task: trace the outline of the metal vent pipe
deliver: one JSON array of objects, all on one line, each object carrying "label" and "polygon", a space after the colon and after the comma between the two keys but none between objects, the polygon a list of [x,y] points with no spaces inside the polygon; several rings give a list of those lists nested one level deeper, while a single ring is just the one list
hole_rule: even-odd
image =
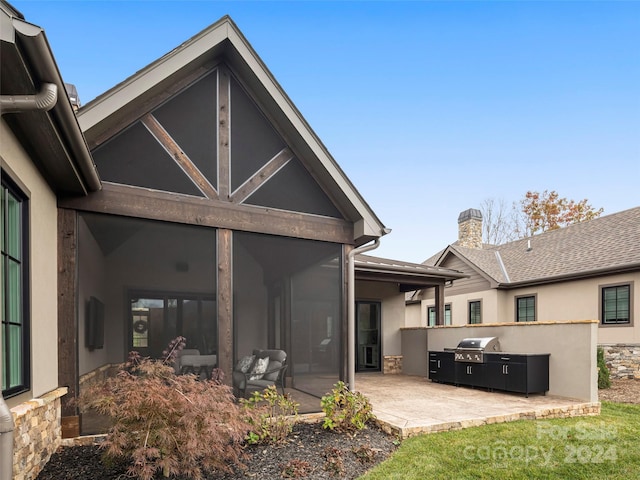
[{"label": "metal vent pipe", "polygon": [[52,83],[44,83],[39,93],[32,95],[4,95],[0,96],[0,110],[1,114],[10,113],[17,113],[27,111],[47,111],[54,107],[57,101],[58,95],[58,90],[56,85]]}]

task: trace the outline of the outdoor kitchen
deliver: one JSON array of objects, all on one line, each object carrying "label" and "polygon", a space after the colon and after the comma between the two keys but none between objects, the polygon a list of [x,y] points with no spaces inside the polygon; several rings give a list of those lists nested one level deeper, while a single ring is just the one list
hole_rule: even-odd
[{"label": "outdoor kitchen", "polygon": [[540,393],[545,394],[549,389],[549,353],[524,353],[502,352],[498,337],[474,337],[462,339],[455,348],[447,347],[440,351],[428,351],[428,378],[435,382],[453,384],[457,386],[465,386],[521,393],[528,397],[530,393]]},{"label": "outdoor kitchen", "polygon": [[592,402],[598,401],[596,359],[597,322],[589,320],[569,322],[537,322],[401,328],[403,364],[402,374],[422,376],[428,381],[451,385],[462,388],[480,388],[490,391],[510,392],[521,395],[525,398],[532,394],[539,395],[551,395]]}]

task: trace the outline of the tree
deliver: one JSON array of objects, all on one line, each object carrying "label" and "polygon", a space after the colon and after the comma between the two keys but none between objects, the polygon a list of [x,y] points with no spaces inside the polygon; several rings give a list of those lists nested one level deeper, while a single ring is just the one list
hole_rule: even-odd
[{"label": "tree", "polygon": [[596,210],[589,204],[587,198],[577,202],[562,197],[555,191],[550,191],[545,190],[542,194],[534,191],[528,191],[523,199],[520,203],[526,219],[526,231],[529,235],[533,235],[539,232],[543,232],[553,230],[599,217],[604,210],[603,208]]},{"label": "tree", "polygon": [[545,191],[541,194],[535,191],[528,191],[522,200],[512,203],[510,211],[503,200],[497,201],[493,198],[484,199],[480,207],[483,217],[483,242],[496,245],[552,230],[599,217],[604,209],[595,209],[589,204],[587,198],[579,201],[569,200],[561,196],[555,191]]}]

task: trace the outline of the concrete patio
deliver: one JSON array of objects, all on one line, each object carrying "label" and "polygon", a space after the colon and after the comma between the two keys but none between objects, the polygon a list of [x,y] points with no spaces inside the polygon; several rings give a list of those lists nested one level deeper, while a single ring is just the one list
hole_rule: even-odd
[{"label": "concrete patio", "polygon": [[489,392],[485,390],[434,383],[424,377],[404,375],[385,375],[376,373],[356,374],[356,390],[366,395],[371,401],[374,413],[383,428],[404,438],[424,433],[431,433],[524,419],[544,419],[591,415],[600,414],[600,402],[592,403],[574,399],[537,394],[526,397],[524,395],[500,392]]}]

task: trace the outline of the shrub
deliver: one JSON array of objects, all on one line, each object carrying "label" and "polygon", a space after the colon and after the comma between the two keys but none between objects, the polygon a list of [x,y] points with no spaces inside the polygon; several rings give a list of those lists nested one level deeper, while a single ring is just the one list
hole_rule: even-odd
[{"label": "shrub", "polygon": [[285,464],[281,465],[281,476],[284,478],[302,478],[307,476],[312,473],[313,470],[309,462],[297,459],[292,459]]},{"label": "shrub", "polygon": [[289,395],[280,395],[275,386],[270,386],[264,390],[254,392],[249,399],[240,399],[246,410],[255,413],[247,416],[247,420],[252,430],[248,433],[247,440],[249,444],[267,443],[272,444],[283,443],[291,432],[297,420],[298,404],[292,400]]},{"label": "shrub", "polygon": [[195,375],[175,375],[172,364],[184,344],[184,339],[180,337],[171,342],[159,361],[141,357],[137,352],[132,352],[124,366],[115,377],[88,389],[81,397],[81,408],[94,408],[98,413],[110,416],[115,421],[103,445],[107,460],[126,458],[131,462],[128,474],[143,480],[151,480],[157,472],[165,477],[179,474],[195,480],[201,480],[205,472],[221,471],[230,472],[233,465],[241,465],[243,439],[250,426],[234,399],[231,388],[213,380],[198,381]]},{"label": "shrub", "polygon": [[338,449],[332,446],[324,448],[323,455],[325,459],[324,470],[332,476],[337,477],[343,477],[345,472],[344,461],[342,456],[342,452]]},{"label": "shrub", "polygon": [[352,450],[353,453],[357,459],[361,464],[369,464],[374,462],[376,455],[376,451],[372,448],[366,445],[363,445],[359,447],[353,447]]},{"label": "shrub", "polygon": [[353,392],[349,391],[344,382],[341,381],[336,384],[331,392],[322,397],[321,402],[322,409],[326,416],[323,424],[323,428],[346,433],[353,433],[364,428],[367,422],[375,418],[372,412],[372,407],[367,397],[360,392]]},{"label": "shrub", "polygon": [[605,361],[604,356],[604,351],[602,347],[597,347],[597,357],[598,379],[598,389],[606,389],[611,387],[610,373]]}]

